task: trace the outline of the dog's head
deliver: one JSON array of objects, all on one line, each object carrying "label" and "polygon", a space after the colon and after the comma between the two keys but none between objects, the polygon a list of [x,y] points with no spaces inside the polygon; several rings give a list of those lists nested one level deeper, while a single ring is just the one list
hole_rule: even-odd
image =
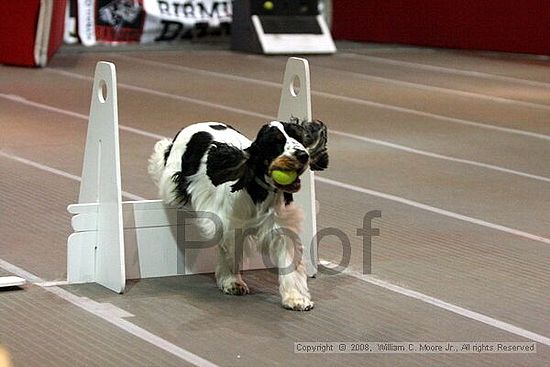
[{"label": "dog's head", "polygon": [[[328,167],[327,138],[327,130],[325,124],[318,120],[310,122],[294,120],[290,122],[271,121],[262,126],[251,146],[243,151],[232,147],[216,148],[211,150],[209,154],[225,155],[225,161],[223,165],[218,165],[209,169],[209,175],[215,185],[229,181],[238,180],[232,187],[233,191],[243,189],[251,182],[258,179],[265,184],[289,193],[297,192],[300,188],[300,176],[308,167],[312,170],[324,170]],[[270,177],[274,170],[297,172],[298,178],[292,183],[285,185],[278,184]]]}]

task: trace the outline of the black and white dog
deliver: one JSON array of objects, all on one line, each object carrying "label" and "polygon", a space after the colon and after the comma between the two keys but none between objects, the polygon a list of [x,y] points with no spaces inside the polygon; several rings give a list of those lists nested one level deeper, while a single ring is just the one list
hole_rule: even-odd
[{"label": "black and white dog", "polygon": [[[228,125],[216,122],[197,123],[182,129],[173,140],[164,139],[156,143],[148,166],[149,173],[159,189],[160,196],[167,204],[178,206],[189,204],[193,210],[212,213],[219,217],[223,225],[223,235],[219,247],[216,275],[217,283],[220,289],[227,294],[240,295],[249,293],[248,287],[241,277],[239,266],[240,257],[235,231],[252,235],[255,244],[266,254],[275,260],[278,267],[287,271],[279,271],[280,292],[283,306],[289,309],[305,311],[313,307],[307,284],[307,278],[302,259],[302,245],[283,233],[287,231],[299,232],[303,216],[301,209],[292,202],[292,194],[300,190],[300,178],[287,185],[277,184],[271,177],[272,170],[296,171],[300,176],[308,167],[312,170],[323,170],[328,167],[327,138],[326,126],[320,121],[306,122],[295,120],[289,122],[272,121],[262,126],[253,142]],[[211,220],[199,221],[199,226],[204,236],[213,237],[217,228]]]}]

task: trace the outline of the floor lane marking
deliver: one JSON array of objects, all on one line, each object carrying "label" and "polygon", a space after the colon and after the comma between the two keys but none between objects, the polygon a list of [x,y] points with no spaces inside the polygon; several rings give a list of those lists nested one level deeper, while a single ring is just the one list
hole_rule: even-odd
[{"label": "floor lane marking", "polygon": [[[374,139],[359,135],[330,129],[329,133],[345,137],[399,150],[436,159],[445,160],[492,170],[549,183],[550,183],[550,178],[543,176],[520,171],[482,162],[449,156],[410,147],[378,139]],[[78,113],[32,101],[20,96],[14,95],[9,95],[0,93],[0,98],[4,98],[15,102],[24,104],[77,118],[88,121],[88,116],[83,114]],[[161,139],[165,138],[164,136],[137,128],[130,127],[125,125],[119,124],[120,130],[137,134],[143,136],[156,139]],[[276,117],[267,115],[262,116],[267,119],[272,119]]]},{"label": "floor lane marking", "polygon": [[[371,276],[361,274],[350,269],[344,269],[348,274],[366,282],[377,285],[386,289],[421,301],[494,327],[532,340],[550,346],[550,338],[485,315],[461,307],[413,290],[398,286]],[[121,318],[109,318],[114,324],[141,338],[151,339],[151,343],[179,356],[183,359],[196,357],[201,358],[189,352],[170,343],[166,344],[162,339],[148,332]],[[381,197],[400,202],[420,208],[462,220],[471,219],[467,222],[483,225],[490,224],[491,228],[502,231],[505,227],[432,207],[384,193]],[[44,280],[28,272],[0,259],[0,266],[8,271],[35,283],[43,283]],[[69,300],[74,299],[75,295],[55,286],[43,288],[49,291],[58,290]],[[528,234],[530,239],[550,244],[550,239]],[[381,193],[361,188],[360,192],[377,196]],[[518,235],[522,231],[512,232],[504,229],[504,232]],[[321,259],[322,264],[335,266],[334,264]],[[0,155],[10,159],[10,155],[0,152]],[[47,172],[54,173],[60,170],[47,169]],[[333,181],[318,177],[315,180],[324,181]],[[42,164],[32,166],[41,169]],[[196,364],[207,366],[215,366],[212,364]],[[73,175],[68,174],[62,176],[68,178]],[[130,194],[136,197],[139,195]],[[17,160],[22,163],[26,162]]]}]

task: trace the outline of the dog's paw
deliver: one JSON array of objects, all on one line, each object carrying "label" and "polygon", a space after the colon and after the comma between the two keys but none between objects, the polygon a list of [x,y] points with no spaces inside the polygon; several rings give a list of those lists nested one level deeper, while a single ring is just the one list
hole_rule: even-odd
[{"label": "dog's paw", "polygon": [[222,291],[226,294],[231,295],[235,295],[239,296],[243,295],[248,294],[250,293],[249,289],[247,285],[244,281],[232,281],[234,282],[229,282],[225,283],[222,287],[220,287]]},{"label": "dog's paw", "polygon": [[309,311],[313,309],[314,305],[310,298],[305,296],[299,295],[295,295],[284,298],[281,302],[284,308],[291,310],[298,311]]}]

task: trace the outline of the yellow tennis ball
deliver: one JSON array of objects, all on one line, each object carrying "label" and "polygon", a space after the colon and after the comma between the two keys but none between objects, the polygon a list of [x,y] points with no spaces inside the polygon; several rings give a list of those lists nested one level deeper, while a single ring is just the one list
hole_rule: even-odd
[{"label": "yellow tennis ball", "polygon": [[265,1],[263,5],[264,9],[268,11],[269,11],[273,10],[274,6],[273,2],[271,1]]},{"label": "yellow tennis ball", "polygon": [[297,172],[295,171],[289,171],[273,170],[271,174],[271,176],[275,182],[281,185],[288,185],[292,183],[296,180],[297,176]]}]

